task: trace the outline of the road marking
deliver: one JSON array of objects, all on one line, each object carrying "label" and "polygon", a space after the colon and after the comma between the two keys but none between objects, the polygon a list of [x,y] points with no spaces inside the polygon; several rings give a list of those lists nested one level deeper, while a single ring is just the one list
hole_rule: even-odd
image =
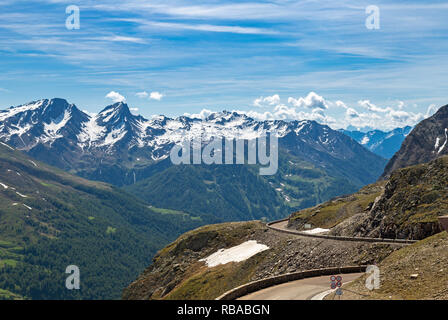
[{"label": "road marking", "polygon": [[322,300],[328,295],[337,290],[335,289],[331,289],[327,290],[318,294],[313,296],[310,300]]}]

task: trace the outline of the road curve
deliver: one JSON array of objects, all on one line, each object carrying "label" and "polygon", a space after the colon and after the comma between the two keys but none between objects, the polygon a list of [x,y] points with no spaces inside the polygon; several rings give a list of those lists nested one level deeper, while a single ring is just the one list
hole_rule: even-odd
[{"label": "road curve", "polygon": [[[239,298],[238,300],[310,300],[315,296],[330,289],[330,276],[321,276],[319,277],[307,278],[281,284],[260,290]],[[363,275],[365,273],[352,273],[341,275],[343,284],[354,280]]]},{"label": "road curve", "polygon": [[344,241],[366,242],[375,243],[393,243],[405,245],[409,245],[418,241],[417,240],[395,239],[378,238],[358,237],[337,236],[325,234],[311,234],[287,228],[288,223],[289,219],[288,219],[284,219],[267,223],[267,227],[272,230],[285,233],[292,234],[300,236],[333,240]]},{"label": "road curve", "polygon": [[[321,276],[289,281],[287,275],[280,275],[278,283],[279,283],[263,289],[258,290],[243,296],[238,296],[240,291],[251,292],[251,287],[255,283],[249,283],[229,291],[216,299],[218,300],[227,300],[237,298],[243,300],[304,300],[309,299],[317,295],[322,296],[324,292],[329,290],[329,276]],[[289,218],[271,222],[266,224],[268,228],[274,231],[295,235],[301,237],[307,237],[331,240],[342,241],[366,242],[373,243],[391,243],[403,245],[409,245],[416,242],[416,240],[395,239],[356,237],[337,236],[325,234],[312,234],[287,228]],[[345,283],[361,276],[364,273],[348,273],[344,275]],[[272,279],[268,278],[259,281],[259,282]]]}]

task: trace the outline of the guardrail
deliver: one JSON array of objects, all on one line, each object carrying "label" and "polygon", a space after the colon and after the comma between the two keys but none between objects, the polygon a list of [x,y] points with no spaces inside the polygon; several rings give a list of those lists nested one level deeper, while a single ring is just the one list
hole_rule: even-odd
[{"label": "guardrail", "polygon": [[215,299],[218,300],[234,300],[246,295],[269,287],[288,282],[308,278],[316,277],[320,276],[342,274],[364,272],[366,271],[367,266],[363,265],[361,266],[353,266],[339,267],[316,269],[292,273],[266,278],[248,283],[228,291]]},{"label": "guardrail", "polygon": [[280,232],[297,235],[307,237],[327,239],[334,240],[347,241],[370,242],[370,243],[375,242],[389,243],[408,244],[413,244],[419,240],[395,239],[381,238],[359,237],[336,236],[334,235],[310,234],[305,232],[301,232],[296,230],[289,230],[275,227],[271,225],[290,220],[288,218],[284,219],[273,221],[266,224],[268,228]]}]

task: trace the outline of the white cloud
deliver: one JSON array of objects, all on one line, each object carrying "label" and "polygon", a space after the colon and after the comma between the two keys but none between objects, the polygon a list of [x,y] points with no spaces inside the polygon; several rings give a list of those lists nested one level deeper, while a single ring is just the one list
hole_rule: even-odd
[{"label": "white cloud", "polygon": [[145,91],[141,92],[136,93],[136,96],[140,98],[145,98],[149,96],[149,94]]},{"label": "white cloud", "polygon": [[384,108],[377,107],[376,105],[372,103],[368,100],[361,100],[357,102],[359,105],[369,110],[370,111],[376,112],[380,112],[384,113],[392,111],[392,109],[388,107]]},{"label": "white cloud", "polygon": [[335,105],[338,107],[345,108],[343,109],[348,109],[349,107],[342,101],[339,100],[335,102]]},{"label": "white cloud", "polygon": [[118,93],[119,92],[111,91],[104,97],[111,99],[114,103],[119,102],[124,102],[126,101],[125,97]]},{"label": "white cloud", "polygon": [[[313,120],[322,124],[326,124],[334,129],[345,128],[352,126],[359,128],[364,128],[368,127],[388,131],[400,127],[413,126],[429,115],[437,111],[435,105],[430,105],[426,115],[410,111],[405,102],[398,100],[395,105],[391,106],[379,107],[368,100],[360,100],[356,106],[352,106],[340,100],[333,101],[325,99],[314,92],[310,92],[307,97],[295,99],[290,105],[275,102],[280,101],[280,97],[274,96],[257,98],[252,105],[257,106],[266,106],[261,113],[259,109],[245,110],[232,110],[235,112],[246,115],[258,121],[273,120]],[[186,116],[203,119],[215,112],[208,109],[203,109],[199,114],[183,114]],[[315,106],[311,109],[309,106]]]},{"label": "white cloud", "polygon": [[154,91],[155,92],[151,92],[149,98],[151,99],[160,101],[164,96],[164,95],[158,92]]},{"label": "white cloud", "polygon": [[290,97],[288,99],[288,103],[289,103],[296,107],[303,108],[303,107],[311,109],[317,108],[322,109],[328,109],[328,105],[324,98],[320,96],[314,92],[310,92],[305,98],[301,97],[297,99]]},{"label": "white cloud", "polygon": [[183,115],[191,118],[204,119],[205,119],[210,115],[214,113],[215,112],[208,109],[204,109],[200,111],[201,112],[197,114],[193,114],[185,113]]},{"label": "white cloud", "polygon": [[262,97],[262,96],[254,100],[253,105],[257,107],[262,107],[266,105],[272,106],[280,103],[280,98],[278,94],[277,94],[270,96],[266,97]]},{"label": "white cloud", "polygon": [[348,107],[346,110],[346,115],[349,119],[352,118],[358,118],[359,116],[359,114],[355,109],[351,108]]},{"label": "white cloud", "polygon": [[388,112],[381,111],[360,113],[351,108],[347,109],[346,114],[346,122],[339,127],[345,127],[349,125],[361,128],[362,127],[367,127],[376,128],[382,130],[391,130],[395,128],[407,126],[412,126],[424,119],[426,117],[421,113],[417,113],[400,110],[394,110],[387,106]]},{"label": "white cloud", "polygon": [[115,35],[111,36],[98,37],[88,38],[83,39],[85,40],[100,41],[117,42],[121,42],[138,43],[143,44],[147,42],[145,39],[134,37],[120,36]]},{"label": "white cloud", "polygon": [[119,19],[122,21],[130,21],[134,22],[139,23],[146,27],[151,27],[171,29],[188,30],[210,32],[228,33],[243,34],[276,34],[277,32],[268,29],[251,27],[231,26],[221,25],[199,24],[176,23],[168,22],[149,22],[145,20],[141,19]]},{"label": "white cloud", "polygon": [[138,112],[139,110],[139,108],[129,108],[130,111]]}]

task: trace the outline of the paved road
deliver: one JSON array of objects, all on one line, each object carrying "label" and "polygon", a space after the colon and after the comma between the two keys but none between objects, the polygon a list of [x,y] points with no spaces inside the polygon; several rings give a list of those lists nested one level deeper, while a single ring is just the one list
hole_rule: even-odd
[{"label": "paved road", "polygon": [[[237,300],[299,300],[318,299],[322,299],[329,290],[330,288],[330,276],[321,276],[293,281],[263,289],[240,298]],[[269,225],[270,229],[280,232],[286,232],[290,234],[294,234],[300,237],[319,237],[319,235],[305,235],[302,233],[287,228],[288,220],[285,219]],[[353,238],[344,237],[340,239],[336,237],[330,240],[342,241],[367,241],[372,243],[379,242],[383,242],[394,243],[400,245],[408,245],[414,241],[409,241],[407,244],[402,241],[393,239]],[[341,275],[343,278],[343,283],[349,282],[363,275],[365,273],[353,273]]]},{"label": "paved road", "polygon": [[[345,237],[331,236],[330,240],[343,241],[367,242],[372,243],[395,243],[401,245],[409,245],[413,243],[417,242],[417,240],[392,239],[385,239],[362,237]],[[289,234],[292,234],[303,237],[305,236],[308,237],[323,238],[328,233],[316,234],[307,234],[303,232],[292,229],[287,228],[288,223],[287,219],[272,223],[267,226],[272,230],[279,232],[285,232]]]},{"label": "paved road", "polygon": [[[308,300],[321,293],[330,289],[330,276],[322,276],[320,277],[314,277],[285,283],[271,287],[249,294],[238,299],[239,300]],[[343,284],[354,280],[363,275],[365,273],[353,273],[340,275],[343,279]]]}]

